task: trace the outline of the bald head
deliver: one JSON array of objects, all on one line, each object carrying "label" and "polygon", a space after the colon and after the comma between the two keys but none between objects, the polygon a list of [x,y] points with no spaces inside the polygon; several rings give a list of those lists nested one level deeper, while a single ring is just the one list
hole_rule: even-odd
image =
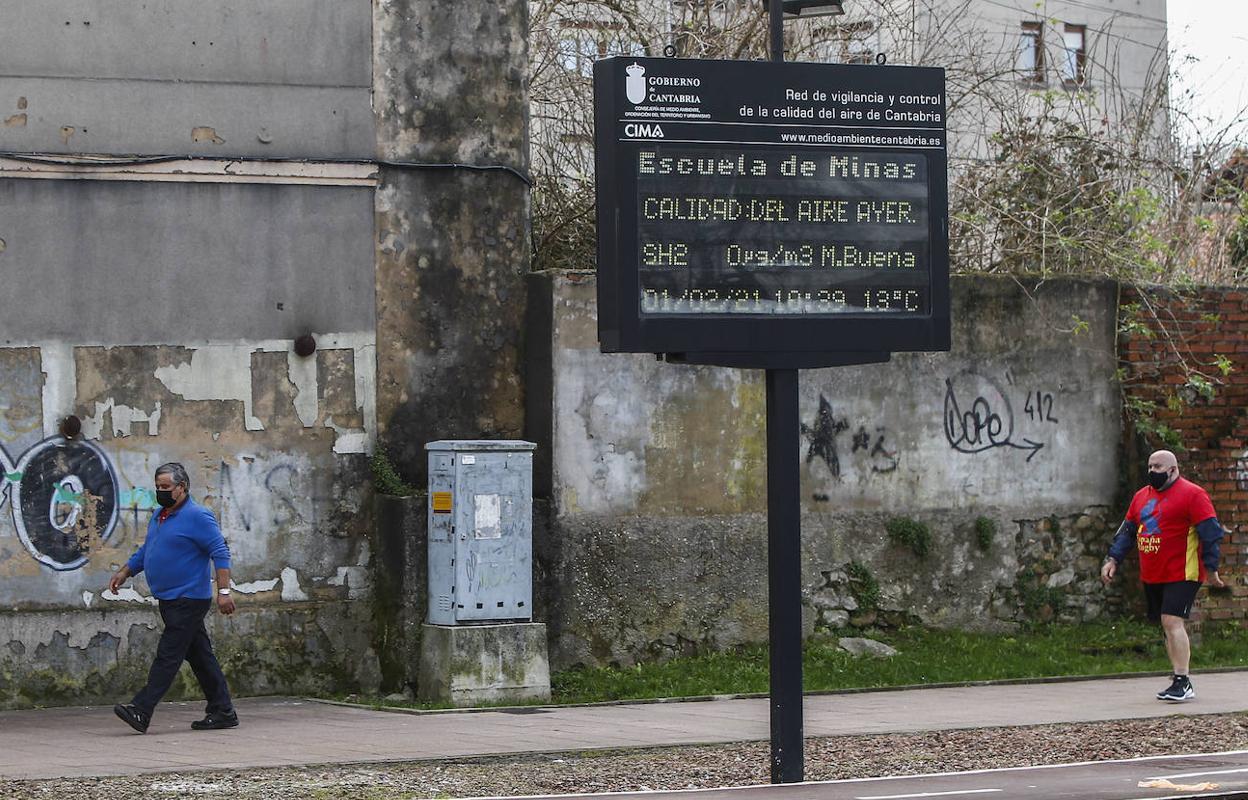
[{"label": "bald head", "polygon": [[1151,453],[1148,462],[1149,483],[1157,490],[1163,490],[1172,484],[1179,476],[1179,472],[1176,455],[1172,452],[1167,450],[1159,450]]}]

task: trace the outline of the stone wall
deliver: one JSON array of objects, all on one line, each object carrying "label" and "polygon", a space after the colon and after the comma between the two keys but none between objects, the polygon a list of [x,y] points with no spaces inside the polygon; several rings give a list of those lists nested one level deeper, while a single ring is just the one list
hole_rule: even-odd
[{"label": "stone wall", "polygon": [[[804,596],[807,633],[844,625],[891,624],[909,620],[958,627],[1003,628],[1035,617],[1074,620],[1094,619],[1122,605],[1122,583],[1107,592],[1095,578],[1111,532],[1119,483],[1120,404],[1115,370],[1116,286],[1093,282],[1022,284],[1005,278],[955,279],[952,352],[895,355],[889,364],[802,372],[801,383]],[[529,382],[551,381],[548,410],[530,406],[530,436],[546,435],[537,483],[551,494],[551,527],[537,542],[552,640],[552,667],[634,660],[766,640],[765,413],[762,372],[670,365],[645,355],[605,355],[598,353],[592,273],[536,275],[530,292],[550,309],[532,313],[535,339],[550,337],[551,350],[533,354]]]}]

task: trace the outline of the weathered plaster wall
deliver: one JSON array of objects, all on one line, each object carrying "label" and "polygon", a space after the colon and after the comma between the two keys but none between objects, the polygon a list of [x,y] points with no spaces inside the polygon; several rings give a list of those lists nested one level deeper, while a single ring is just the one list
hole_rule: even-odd
[{"label": "weathered plaster wall", "polygon": [[[900,354],[887,365],[804,371],[801,383],[803,535],[807,629],[913,618],[944,625],[1001,625],[1026,616],[1095,617],[1119,597],[1103,593],[1094,575],[1112,525],[1105,512],[1117,493],[1119,417],[1114,348],[1116,289],[1109,284],[1072,282],[1025,285],[991,278],[955,281],[953,350],[946,354]],[[765,404],[762,372],[668,365],[649,356],[601,355],[597,349],[593,275],[554,274],[535,277],[533,292],[550,303],[551,355],[534,358],[530,381],[549,378],[552,388],[548,414],[532,408],[532,431],[549,430],[551,459],[538,483],[552,488],[553,519],[537,553],[547,577],[553,664],[627,661],[646,655],[766,639]],[[902,517],[929,526],[931,553],[923,558],[888,538],[887,522]],[[855,600],[855,561],[879,583],[879,601],[872,610]]]},{"label": "weathered plaster wall", "polygon": [[[376,683],[377,666],[369,648],[369,494],[365,447],[371,435],[373,333],[321,335],[322,349],[305,361],[294,354],[290,340],[175,345],[51,345],[0,349],[0,398],[5,424],[0,432],[4,476],[0,507],[0,692],[0,704],[43,697],[37,683],[42,670],[61,669],[59,691],[63,697],[99,698],[138,668],[158,622],[142,575],[116,595],[105,591],[108,577],[142,541],[155,504],[150,482],[155,467],[167,460],[183,461],[191,475],[193,496],[215,510],[230,545],[241,614],[216,623],[222,650],[232,659],[272,662],[273,669],[232,672],[239,691],[293,690],[328,683],[328,675],[351,675],[353,683]],[[56,434],[64,406],[82,420],[82,435],[70,441]],[[87,663],[100,680],[88,680]]]},{"label": "weathered plaster wall", "polygon": [[371,188],[213,183],[0,179],[0,224],[6,244],[2,256],[9,265],[0,292],[5,311],[0,344],[53,340],[128,343],[292,339],[304,332],[370,332],[375,324]]},{"label": "weathered plaster wall", "polygon": [[[143,576],[115,596],[104,591],[110,575],[142,541],[155,504],[151,473],[164,461],[181,461],[189,468],[193,495],[216,512],[232,550],[241,614],[214,623],[237,690],[244,693],[377,683],[379,669],[371,649],[369,487],[367,456],[375,436],[376,326],[372,256],[372,192],[366,188],[230,183],[159,183],[0,179],[4,325],[0,337],[0,704],[97,699],[132,691],[159,625]],[[306,332],[316,337],[317,352],[303,358],[294,352],[293,339]],[[61,437],[63,420],[71,414],[81,422],[76,438]]]}]

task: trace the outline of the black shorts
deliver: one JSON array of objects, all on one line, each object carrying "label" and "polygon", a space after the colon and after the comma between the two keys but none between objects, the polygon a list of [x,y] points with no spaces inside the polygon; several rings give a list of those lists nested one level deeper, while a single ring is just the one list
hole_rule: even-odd
[{"label": "black shorts", "polygon": [[1159,622],[1162,614],[1180,617],[1184,619],[1188,618],[1201,583],[1197,581],[1178,581],[1167,583],[1144,583],[1144,591],[1147,603],[1147,615],[1149,620]]}]

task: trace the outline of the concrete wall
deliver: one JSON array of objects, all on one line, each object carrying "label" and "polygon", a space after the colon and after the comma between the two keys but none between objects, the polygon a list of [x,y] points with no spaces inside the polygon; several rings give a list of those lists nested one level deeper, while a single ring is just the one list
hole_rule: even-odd
[{"label": "concrete wall", "polygon": [[[1067,619],[1093,618],[1121,597],[1103,594],[1094,574],[1114,524],[1120,421],[1114,345],[1116,289],[1110,284],[1073,282],[1020,285],[1008,279],[955,280],[953,350],[946,354],[900,354],[887,365],[804,371],[801,380],[803,535],[807,630],[912,618],[940,625],[999,626],[1038,614]],[[549,305],[550,355],[538,354],[530,371],[550,376],[550,414],[534,419],[533,431],[548,430],[551,461],[538,464],[552,499],[552,522],[537,555],[547,576],[553,666],[617,661],[766,639],[765,403],[762,372],[668,365],[646,355],[601,355],[597,348],[593,274],[544,274],[534,282]],[[886,523],[898,517],[929,526],[931,553],[923,558],[889,539]],[[861,571],[857,561],[880,585],[877,608],[863,608]]]},{"label": "concrete wall", "polygon": [[[138,544],[154,506],[150,473],[165,460],[188,465],[195,496],[216,510],[234,553],[241,614],[211,625],[237,693],[402,687],[421,616],[421,516],[412,504],[371,504],[366,456],[381,440],[408,481],[423,487],[426,440],[526,436],[538,439],[537,616],[550,624],[553,666],[629,661],[766,638],[763,389],[760,373],[665,365],[647,357],[598,354],[591,274],[529,276],[526,4],[483,2],[151,2],[133,7],[93,0],[41,5],[0,0],[0,153],[185,157],[198,160],[89,167],[0,159],[0,468],[0,705],[116,700],[141,682],[159,627],[142,579],[116,597],[102,594],[108,576]],[[1096,283],[1026,285],[991,280],[957,284],[953,353],[897,356],[890,365],[803,373],[802,396],[806,631],[919,619],[937,624],[1007,626],[1022,618],[1094,618],[1123,600],[1100,590],[1091,574],[1114,518],[1119,420],[1114,354],[1115,289]],[[888,539],[888,521],[926,524],[934,541],[927,557]],[[314,356],[296,356],[292,341],[307,332],[319,342]],[[82,424],[72,441],[59,436],[69,414]]]}]

